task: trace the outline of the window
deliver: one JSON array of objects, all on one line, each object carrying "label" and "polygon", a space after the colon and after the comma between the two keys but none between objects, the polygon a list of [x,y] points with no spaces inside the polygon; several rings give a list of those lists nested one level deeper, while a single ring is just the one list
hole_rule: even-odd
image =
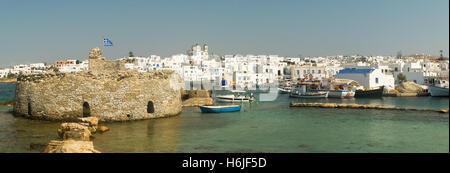
[{"label": "window", "polygon": [[303,70],[303,74],[306,74],[307,73],[306,70]]},{"label": "window", "polygon": [[315,70],[312,70],[312,74],[316,73],[315,72]]},{"label": "window", "polygon": [[30,115],[32,115],[31,104],[32,103],[28,103],[28,115],[32,116]]},{"label": "window", "polygon": [[87,117],[91,116],[90,113],[90,107],[88,103],[86,102],[84,102],[83,105],[83,117]]},{"label": "window", "polygon": [[301,74],[300,73],[300,70],[297,70],[297,75]]},{"label": "window", "polygon": [[321,74],[321,70],[318,70],[318,74]]},{"label": "window", "polygon": [[152,101],[149,101],[147,107],[147,112],[150,113],[154,113],[154,105]]},{"label": "window", "polygon": [[378,84],[379,83],[379,79],[377,78],[375,78],[375,83]]}]

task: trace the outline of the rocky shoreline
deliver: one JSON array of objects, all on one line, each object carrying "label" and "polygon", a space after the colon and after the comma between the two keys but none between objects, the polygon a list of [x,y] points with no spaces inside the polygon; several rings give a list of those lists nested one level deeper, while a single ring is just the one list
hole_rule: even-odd
[{"label": "rocky shoreline", "polygon": [[95,149],[91,138],[93,134],[98,132],[102,133],[110,129],[105,126],[98,126],[98,118],[94,117],[88,117],[86,118],[79,118],[78,121],[72,122],[66,122],[61,124],[57,131],[58,137],[59,135],[60,140],[53,140],[49,142],[49,143],[41,153],[102,153]]},{"label": "rocky shoreline", "polygon": [[207,106],[213,105],[213,100],[211,97],[211,90],[191,90],[187,91],[184,91],[181,96],[183,100],[182,102],[182,106],[185,107]]},{"label": "rocky shoreline", "polygon": [[16,83],[17,82],[17,78],[13,78],[9,79],[0,79],[0,83]]}]

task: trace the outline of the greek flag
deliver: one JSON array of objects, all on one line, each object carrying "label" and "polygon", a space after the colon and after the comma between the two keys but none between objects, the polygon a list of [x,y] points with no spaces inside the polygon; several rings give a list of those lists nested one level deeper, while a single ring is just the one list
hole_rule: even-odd
[{"label": "greek flag", "polygon": [[113,42],[108,39],[109,38],[104,38],[104,46],[106,47],[113,46]]}]

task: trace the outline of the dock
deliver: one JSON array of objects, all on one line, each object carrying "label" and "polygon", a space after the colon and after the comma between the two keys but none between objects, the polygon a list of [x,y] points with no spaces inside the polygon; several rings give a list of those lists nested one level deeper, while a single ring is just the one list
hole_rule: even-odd
[{"label": "dock", "polygon": [[437,110],[429,109],[409,108],[398,107],[390,106],[373,105],[369,104],[346,104],[326,103],[297,103],[291,102],[289,107],[307,107],[328,108],[339,108],[346,109],[344,108],[353,109],[369,109],[390,110],[397,110],[414,111],[435,112],[443,113],[447,113],[450,111],[445,109]]}]

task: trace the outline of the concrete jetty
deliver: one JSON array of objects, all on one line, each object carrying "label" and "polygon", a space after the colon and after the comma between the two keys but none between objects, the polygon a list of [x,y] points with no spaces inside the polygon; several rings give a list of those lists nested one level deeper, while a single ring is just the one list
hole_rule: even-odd
[{"label": "concrete jetty", "polygon": [[435,112],[443,113],[447,113],[450,111],[445,109],[438,110],[428,109],[408,108],[396,107],[392,106],[370,105],[372,104],[346,104],[326,103],[297,103],[291,102],[289,107],[309,107],[328,108],[341,108],[360,109],[371,109],[390,110],[401,110],[416,111]]}]

